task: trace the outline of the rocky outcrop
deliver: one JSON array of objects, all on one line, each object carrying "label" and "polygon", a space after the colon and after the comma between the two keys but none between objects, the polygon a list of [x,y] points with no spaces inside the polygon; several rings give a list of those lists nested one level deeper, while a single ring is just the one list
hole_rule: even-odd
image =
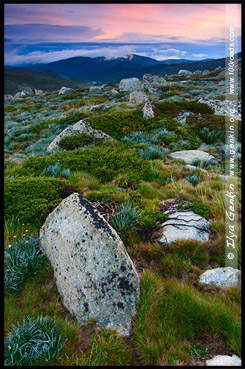
[{"label": "rocky outcrop", "polygon": [[191,76],[192,74],[192,72],[187,70],[181,69],[180,71],[179,69],[178,75],[187,76]]},{"label": "rocky outcrop", "polygon": [[141,104],[147,101],[148,101],[148,97],[144,92],[138,91],[134,91],[130,93],[129,100],[130,103],[136,105]]},{"label": "rocky outcrop", "polygon": [[[163,243],[170,243],[177,240],[182,239],[193,239],[202,242],[208,241],[210,235],[210,231],[209,222],[204,218],[197,214],[192,211],[184,211],[176,212],[172,213],[172,210],[170,215],[169,213],[169,217],[162,225],[161,237],[160,237],[159,241]],[[163,214],[168,214],[169,212],[168,210]]]},{"label": "rocky outcrop", "polygon": [[56,151],[60,149],[59,142],[60,142],[62,138],[69,136],[76,135],[84,133],[96,138],[105,139],[110,139],[111,137],[102,131],[93,129],[90,125],[86,120],[81,120],[77,122],[77,123],[70,127],[68,127],[59,134],[50,144],[47,149],[48,152],[52,152]]},{"label": "rocky outcrop", "polygon": [[209,100],[203,99],[199,99],[198,102],[200,103],[204,103],[208,105],[214,109],[216,115],[225,115],[230,116],[230,111],[231,109],[235,109],[235,113],[231,116],[235,119],[241,120],[241,100],[236,101],[228,100],[208,99]]},{"label": "rocky outcrop", "polygon": [[140,294],[140,280],[136,270],[120,238],[113,228],[109,225],[92,204],[76,192],[61,202],[58,206],[47,218],[40,231],[40,248],[49,260],[54,270],[57,287],[64,304],[71,314],[76,317],[79,324],[86,323],[93,318],[97,320],[97,328],[115,329],[120,334],[125,336],[130,334],[131,324],[131,317],[135,315]]},{"label": "rocky outcrop", "polygon": [[239,284],[239,280],[238,277],[240,273],[240,271],[231,267],[224,267],[222,268],[217,268],[210,270],[205,271],[200,277],[200,283],[207,284],[207,285],[212,284],[213,284],[219,287],[226,287],[235,286]]},{"label": "rocky outcrop", "polygon": [[150,101],[147,101],[142,110],[143,114],[143,119],[147,119],[155,117],[154,116],[153,106]]},{"label": "rocky outcrop", "polygon": [[203,151],[199,150],[183,150],[181,151],[177,151],[169,154],[170,157],[174,159],[183,160],[185,163],[190,164],[196,159],[200,159],[202,161],[207,160],[211,160],[215,157]]},{"label": "rocky outcrop", "polygon": [[206,360],[206,366],[214,366],[212,367],[221,366],[240,366],[242,365],[241,360],[237,355],[233,354],[232,356],[224,355],[218,355],[209,360]]},{"label": "rocky outcrop", "polygon": [[144,87],[143,85],[138,78],[133,77],[133,78],[126,79],[122,79],[120,82],[118,87],[120,91],[130,91],[128,92],[137,91],[143,91]]},{"label": "rocky outcrop", "polygon": [[154,74],[146,74],[144,75],[143,76],[142,81],[144,85],[145,88],[157,87],[161,87],[167,85],[167,81],[162,77]]},{"label": "rocky outcrop", "polygon": [[203,72],[201,70],[197,70],[193,72],[193,75],[202,75]]},{"label": "rocky outcrop", "polygon": [[102,92],[103,88],[103,86],[93,86],[95,85],[91,86],[89,90],[89,94],[93,95],[96,94],[100,94]]},{"label": "rocky outcrop", "polygon": [[60,90],[58,94],[60,95],[64,95],[69,94],[76,93],[76,91],[74,89],[65,87],[63,86]]}]

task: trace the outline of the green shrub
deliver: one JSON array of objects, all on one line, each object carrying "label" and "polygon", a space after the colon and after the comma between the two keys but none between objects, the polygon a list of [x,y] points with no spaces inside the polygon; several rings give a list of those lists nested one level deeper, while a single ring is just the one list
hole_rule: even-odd
[{"label": "green shrub", "polygon": [[126,175],[126,178],[121,185],[126,184],[135,184],[140,181],[148,178],[150,171],[150,165],[148,161],[140,158],[134,150],[127,144],[114,143],[107,141],[107,142],[95,147],[85,150],[79,149],[81,150],[59,152],[45,157],[32,157],[23,162],[22,166],[18,168],[18,172],[22,175],[40,175],[47,166],[57,163],[58,161],[62,163],[64,167],[68,168],[72,171],[81,171],[93,174],[103,182],[111,181],[114,178],[120,174]]},{"label": "green shrub", "polygon": [[17,110],[15,106],[6,106],[8,107],[4,108],[4,113],[15,112]]},{"label": "green shrub", "polygon": [[59,145],[62,149],[67,150],[73,150],[80,147],[87,145],[96,143],[101,142],[101,140],[84,133],[81,134],[64,137],[63,137],[59,143]]},{"label": "green shrub", "polygon": [[46,320],[41,316],[39,316],[34,320],[28,316],[24,320],[22,324],[17,323],[17,326],[13,326],[13,331],[9,333],[4,346],[5,366],[33,366],[45,364],[51,360],[57,358],[58,355],[63,347],[66,339],[60,335],[57,328],[52,320]]},{"label": "green shrub", "polygon": [[4,254],[5,259],[4,266],[4,287],[5,293],[10,293],[13,291],[17,291],[21,285],[22,285],[28,280],[33,277],[43,264],[44,256],[38,247],[39,243],[39,238],[36,236],[30,236],[28,237],[24,237],[20,239],[12,245],[8,245],[12,247],[6,247]]},{"label": "green shrub", "polygon": [[178,101],[172,102],[166,101],[160,102],[156,104],[156,116],[162,114],[171,118],[173,118],[176,116],[178,112],[183,110],[192,112],[196,114],[213,114],[214,110],[208,105],[204,103],[198,103],[197,100],[193,100],[195,101]]},{"label": "green shrub", "polygon": [[104,113],[97,116],[92,116],[87,118],[91,125],[95,129],[100,129],[114,138],[119,139],[133,132],[138,131],[147,131],[152,129],[157,128],[162,126],[161,122],[153,118],[146,120],[143,119],[141,110],[127,110],[129,111],[124,111],[109,113]]},{"label": "green shrub", "polygon": [[60,201],[59,195],[62,193],[63,188],[57,179],[53,178],[35,177],[20,177],[12,179],[5,179],[5,214],[6,218],[16,216],[22,221],[41,225],[49,213],[51,211],[57,206]]}]

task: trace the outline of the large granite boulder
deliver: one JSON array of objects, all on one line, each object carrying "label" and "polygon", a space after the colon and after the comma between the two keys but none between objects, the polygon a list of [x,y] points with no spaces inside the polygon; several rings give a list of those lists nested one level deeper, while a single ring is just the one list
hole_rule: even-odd
[{"label": "large granite boulder", "polygon": [[[162,233],[159,241],[163,243],[170,243],[177,240],[182,239],[193,239],[202,242],[206,242],[209,240],[210,232],[209,222],[204,218],[197,214],[192,211],[179,211],[169,214],[169,218],[164,222],[162,224]],[[168,215],[168,211],[164,213]]]},{"label": "large granite boulder", "polygon": [[217,355],[211,359],[210,360],[206,360],[206,366],[214,366],[212,367],[221,366],[240,366],[242,365],[241,360],[237,355],[233,354],[232,356],[224,355]]},{"label": "large granite boulder", "polygon": [[231,109],[235,109],[235,113],[233,114],[233,118],[236,119],[241,120],[241,100],[234,101],[230,100],[209,99],[199,99],[198,101],[199,103],[203,103],[209,105],[210,107],[214,109],[215,115],[225,115],[229,116],[230,114]]},{"label": "large granite boulder", "polygon": [[60,95],[64,95],[69,94],[76,93],[76,91],[74,89],[65,87],[63,86],[60,90],[58,94]]},{"label": "large granite boulder", "polygon": [[212,284],[213,284],[219,287],[224,287],[237,286],[239,283],[239,278],[240,271],[231,267],[223,267],[221,268],[217,268],[205,271],[205,272],[201,274],[199,282],[207,285]]},{"label": "large granite boulder", "polygon": [[53,152],[61,149],[60,148],[59,144],[61,140],[61,139],[68,136],[77,135],[84,133],[96,138],[103,139],[110,139],[111,137],[102,131],[93,129],[86,120],[80,120],[75,124],[63,130],[50,144],[47,149],[48,152]]},{"label": "large granite boulder", "polygon": [[126,79],[122,79],[120,82],[118,87],[120,91],[130,91],[128,92],[137,91],[143,91],[144,87],[143,85],[138,78],[134,77],[132,78]]},{"label": "large granite boulder", "polygon": [[143,119],[147,119],[152,118],[154,117],[154,113],[152,103],[149,101],[147,101],[142,110],[143,115]]},{"label": "large granite boulder", "polygon": [[100,94],[102,92],[103,88],[102,86],[96,86],[92,85],[89,89],[89,94],[91,95]]},{"label": "large granite boulder", "polygon": [[169,154],[170,157],[174,159],[181,160],[183,160],[185,163],[190,164],[196,159],[200,159],[202,161],[206,160],[210,160],[214,159],[214,156],[210,155],[210,154],[200,150],[180,150],[182,151],[177,151]]},{"label": "large granite boulder", "polygon": [[144,92],[140,91],[134,91],[130,93],[129,100],[130,103],[136,105],[144,103],[148,101],[148,97]]},{"label": "large granite boulder", "polygon": [[167,81],[162,77],[154,74],[149,74],[151,73],[143,75],[143,76],[142,80],[145,87],[146,88],[157,87],[161,87],[167,85]]},{"label": "large granite boulder", "polygon": [[115,329],[120,334],[125,336],[130,334],[131,324],[131,317],[135,315],[140,294],[140,278],[120,238],[114,229],[109,225],[92,204],[76,192],[61,202],[58,206],[47,218],[40,231],[40,248],[49,260],[54,270],[57,287],[64,304],[71,314],[76,317],[79,324],[88,322],[92,318],[97,319],[97,328]]},{"label": "large granite boulder", "polygon": [[181,69],[180,71],[179,69],[178,75],[187,76],[191,76],[192,74],[192,72],[187,70]]}]

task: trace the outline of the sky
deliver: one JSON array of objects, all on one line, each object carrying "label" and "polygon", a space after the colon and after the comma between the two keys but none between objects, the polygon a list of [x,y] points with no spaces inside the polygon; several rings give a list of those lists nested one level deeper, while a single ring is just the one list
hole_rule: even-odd
[{"label": "sky", "polygon": [[34,4],[14,3],[16,4],[4,4],[4,45],[5,65],[22,65],[30,63],[45,63],[76,56],[87,56],[92,57],[103,56],[109,59],[130,54],[136,54],[150,57],[158,60],[175,59],[201,60],[208,58],[221,58],[227,55],[226,39],[228,23],[234,26],[238,44],[238,51],[240,51],[241,21],[241,5],[237,4],[230,5],[226,4],[126,4]]}]

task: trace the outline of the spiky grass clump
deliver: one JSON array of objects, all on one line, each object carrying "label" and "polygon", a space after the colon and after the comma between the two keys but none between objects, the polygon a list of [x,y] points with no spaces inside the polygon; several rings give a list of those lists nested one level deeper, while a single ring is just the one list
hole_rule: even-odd
[{"label": "spiky grass clump", "polygon": [[22,324],[17,323],[17,326],[13,326],[13,331],[8,336],[5,342],[5,360],[4,364],[7,366],[29,366],[40,365],[48,362],[52,359],[56,358],[63,347],[66,339],[60,335],[52,320],[45,320],[42,316],[38,316],[35,320],[27,316],[24,320]]},{"label": "spiky grass clump", "polygon": [[193,175],[194,176],[188,176],[187,175],[186,180],[192,184],[194,186],[196,186],[199,182],[199,178],[197,176]]},{"label": "spiky grass clump", "polygon": [[64,169],[62,164],[59,162],[58,162],[54,164],[49,166],[43,170],[43,176],[49,177],[53,177],[58,178],[56,177],[68,178],[70,174],[70,168]]},{"label": "spiky grass clump", "polygon": [[24,237],[22,238],[12,245],[8,245],[5,250],[4,254],[5,258],[4,265],[4,275],[5,293],[10,293],[18,290],[21,285],[22,285],[39,270],[42,265],[45,258],[38,247],[39,243],[39,239],[38,236]]},{"label": "spiky grass clump", "polygon": [[141,211],[139,214],[138,209],[138,207],[131,204],[131,203],[127,202],[126,204],[122,204],[118,207],[117,212],[113,217],[111,221],[111,223],[114,229],[119,232],[122,232],[128,229],[135,230],[137,229],[140,223],[140,218],[142,214]]}]

